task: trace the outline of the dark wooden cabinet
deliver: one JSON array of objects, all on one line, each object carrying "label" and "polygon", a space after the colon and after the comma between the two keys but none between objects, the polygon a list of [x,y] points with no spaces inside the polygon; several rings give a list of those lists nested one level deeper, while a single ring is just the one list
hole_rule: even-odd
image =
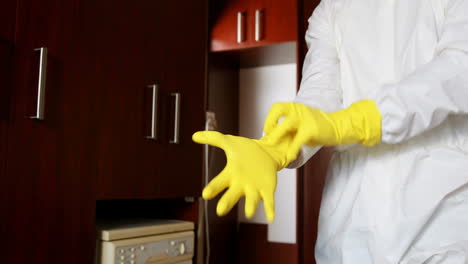
[{"label": "dark wooden cabinet", "polygon": [[[140,1],[48,0],[8,0],[9,10],[0,10],[0,56],[0,93],[9,95],[0,99],[6,114],[0,112],[0,169],[2,182],[1,246],[6,255],[3,260],[10,263],[94,263],[96,200],[181,198],[200,195],[202,182],[202,147],[191,142],[191,133],[204,128],[207,36],[207,1],[144,0]],[[158,85],[157,100],[153,100],[153,85]],[[152,140],[153,112],[157,125],[153,128],[156,138]],[[43,109],[43,117],[35,118],[38,109]],[[180,117],[176,131],[176,105]],[[157,212],[163,218],[167,206]],[[176,94],[180,95],[180,104],[175,104]],[[178,131],[178,145],[173,139]],[[168,211],[167,217],[179,215]],[[11,57],[10,64],[2,56]],[[40,79],[45,81],[39,89]],[[9,24],[3,22],[8,17]]]},{"label": "dark wooden cabinet", "polygon": [[[16,0],[8,0],[2,2],[0,12],[0,179],[2,182],[2,186],[10,180],[6,176],[6,168],[8,139],[8,129],[9,125],[11,81],[13,49],[15,22],[16,4]],[[7,205],[7,197],[8,193],[5,190],[0,193],[0,206],[1,210],[0,215],[0,234],[5,234],[9,228],[4,223],[4,219],[6,218],[8,213],[5,209]],[[3,235],[0,235],[0,247],[4,248],[7,242]]]},{"label": "dark wooden cabinet", "polygon": [[[98,199],[168,198],[200,195],[202,180],[202,147],[193,143],[190,137],[193,133],[204,128],[206,58],[207,46],[207,7],[205,1],[159,1],[145,0],[137,3],[125,1],[97,1],[85,16],[93,21],[89,25],[94,44],[95,60],[94,82],[90,84],[96,92],[95,96],[96,116],[99,121],[96,126],[97,195]],[[153,117],[155,122],[154,134],[152,139]]]},{"label": "dark wooden cabinet", "polygon": [[[158,182],[160,194],[163,197],[200,196],[202,187],[201,175],[203,163],[202,159],[203,149],[200,145],[192,143],[192,134],[197,131],[204,130],[206,99],[206,86],[208,39],[208,10],[206,1],[195,1],[174,0],[166,1],[168,6],[163,8],[166,13],[166,19],[160,24],[164,29],[163,34],[164,38],[163,43],[164,49],[161,85],[166,97],[163,112],[166,119],[162,119],[162,137],[161,141],[164,155],[162,169],[162,174]],[[176,105],[177,96],[179,97],[180,105]],[[178,124],[174,123],[179,118]],[[167,19],[177,17],[179,19]]]},{"label": "dark wooden cabinet", "polygon": [[[11,99],[11,117],[8,139],[8,159],[3,189],[6,193],[6,219],[7,232],[1,235],[7,242],[3,252],[7,253],[4,261],[12,263],[63,263],[73,257],[70,263],[92,263],[94,235],[91,231],[94,227],[94,199],[92,189],[94,185],[90,168],[92,160],[87,158],[91,150],[88,117],[92,115],[88,100],[93,92],[88,88],[85,76],[89,73],[87,56],[81,48],[86,39],[79,33],[80,7],[77,1],[35,0],[18,0],[14,46],[14,63]],[[31,118],[38,115],[38,108],[43,110],[44,118]],[[41,78],[46,81],[39,85],[41,72]]]},{"label": "dark wooden cabinet", "polygon": [[223,1],[213,1],[212,7],[211,36],[211,51],[217,51],[238,50],[242,49],[262,46],[272,44],[297,40],[297,1],[265,0],[255,0],[251,1],[245,0],[227,0]]},{"label": "dark wooden cabinet", "polygon": [[[7,121],[9,118],[9,95],[11,88],[11,80],[12,60],[14,37],[16,4],[16,0],[8,0],[1,3],[2,7],[0,10],[0,163],[4,163],[6,161],[5,154],[5,149],[6,143],[2,140],[6,140],[6,133]],[[0,172],[2,167],[4,165],[0,165]]]},{"label": "dark wooden cabinet", "polygon": [[16,0],[3,1],[0,11],[0,176],[5,174],[4,173],[6,161],[7,132],[10,109],[9,110],[10,102],[11,80],[13,47],[15,23]]},{"label": "dark wooden cabinet", "polygon": [[161,129],[163,125],[159,115],[155,117],[157,124],[156,139],[150,139],[151,130],[153,85],[157,85],[154,91],[158,99],[155,103],[155,113],[160,114],[161,108],[160,104],[164,94],[161,82],[163,65],[162,58],[164,50],[159,46],[163,38],[161,20],[165,15],[160,1],[145,0],[136,2],[126,1],[112,1],[96,1],[85,8],[86,25],[85,29],[86,35],[90,37],[90,42],[86,44],[88,49],[93,52],[94,61],[90,66],[94,68],[89,86],[95,91],[90,103],[94,106],[96,123],[93,129],[96,136],[95,147],[97,186],[97,199],[106,199],[156,198],[158,192],[157,183],[160,176],[160,169],[162,164]]}]

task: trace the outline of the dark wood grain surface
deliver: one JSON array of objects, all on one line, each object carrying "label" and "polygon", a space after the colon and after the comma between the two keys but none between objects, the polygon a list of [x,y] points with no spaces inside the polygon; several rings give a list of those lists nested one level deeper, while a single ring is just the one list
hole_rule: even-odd
[{"label": "dark wood grain surface", "polygon": [[[167,119],[163,120],[163,134],[162,142],[164,155],[163,159],[162,174],[158,182],[160,197],[169,198],[173,197],[190,196],[201,197],[202,182],[203,146],[192,142],[192,134],[197,131],[204,130],[205,122],[208,39],[208,2],[204,0],[200,1],[166,0],[164,9],[165,13],[164,19],[161,23],[164,37],[161,41],[164,49],[162,87],[166,94],[166,98],[162,113]],[[174,93],[179,93],[181,97],[180,116],[180,131],[178,144],[170,144],[175,132],[174,123],[175,117]]]},{"label": "dark wood grain surface", "polygon": [[[101,120],[96,129],[98,135],[97,148],[98,199],[168,198],[199,195],[201,191],[202,167],[202,147],[191,142],[191,134],[204,128],[207,33],[207,6],[205,2],[149,1],[136,3],[125,1],[100,1],[94,5],[89,15],[96,22],[89,24],[95,36],[96,61],[93,86],[96,90],[95,103],[101,111],[96,114]],[[159,98],[157,122],[157,141],[145,138],[150,134],[152,93],[146,86],[157,83],[159,90]],[[175,109],[173,93],[181,93],[180,124],[180,144],[170,144],[175,132],[174,127]],[[106,19],[101,19],[102,14],[106,14]]]},{"label": "dark wood grain surface", "polygon": [[239,226],[238,237],[238,245],[237,264],[255,264],[259,263],[280,264],[298,263],[298,252],[296,244],[274,243],[267,241],[268,226],[264,224],[241,223]]},{"label": "dark wood grain surface", "polygon": [[[0,12],[0,179],[4,184],[10,181],[6,174],[7,151],[8,141],[8,130],[10,119],[10,106],[11,78],[13,63],[12,65],[14,42],[14,35],[16,11],[16,0],[2,1]],[[3,190],[0,194],[0,206],[1,210],[0,215],[0,234],[7,234],[8,228],[5,223],[8,214],[7,210],[6,212],[8,192]],[[0,235],[0,247],[4,249],[8,242],[5,236]]]},{"label": "dark wood grain surface", "polygon": [[[162,58],[164,50],[159,47],[163,35],[160,20],[165,12],[160,6],[160,1],[112,1],[88,1],[83,11],[86,19],[85,32],[89,39],[87,46],[95,60],[88,66],[92,68],[90,85],[95,94],[89,99],[95,110],[96,125],[93,129],[96,136],[95,147],[97,182],[97,199],[126,199],[155,197],[158,191],[156,183],[160,176],[162,152],[161,141],[147,139],[150,135],[152,91],[148,86],[154,84],[161,85]],[[161,114],[161,108],[157,107],[158,113]],[[162,125],[159,121],[158,132]],[[162,91],[158,95],[161,100]]]},{"label": "dark wood grain surface", "polygon": [[14,42],[14,35],[16,11],[16,0],[3,1],[0,11],[0,176],[4,176],[5,172],[4,172],[6,161],[7,130],[9,119],[10,107],[11,78],[13,63],[12,65]]},{"label": "dark wood grain surface", "polygon": [[[7,252],[4,261],[10,263],[94,263],[96,199],[153,199],[165,196],[195,196],[201,192],[202,167],[202,147],[192,143],[188,135],[203,128],[205,99],[206,23],[206,5],[185,4],[177,1],[103,1],[81,0],[62,1],[56,0],[19,0],[12,73],[11,106],[7,146],[8,162],[2,177],[2,236],[2,252]],[[160,141],[150,141],[144,137],[149,135],[148,84],[161,83],[161,98],[166,98],[166,103],[161,104],[160,116],[170,112],[169,102],[171,92],[179,91],[183,93],[182,124],[181,145],[174,149],[166,143],[170,137],[169,117],[161,118]],[[36,108],[39,65],[39,53],[33,50],[40,47],[48,47],[48,58],[45,121],[31,120]],[[167,206],[154,209],[180,219],[196,219],[197,206]],[[188,8],[179,13],[180,6]],[[165,178],[161,179],[164,165]],[[192,47],[187,38],[193,39]],[[187,27],[192,22],[194,27]]]},{"label": "dark wood grain surface", "polygon": [[323,149],[311,158],[304,167],[304,173],[302,191],[302,201],[303,205],[302,222],[300,233],[302,237],[300,248],[301,263],[315,263],[315,254],[314,254],[318,228],[318,220],[323,189],[325,183],[325,179],[327,174],[328,166],[331,156],[331,149]]},{"label": "dark wood grain surface", "polygon": [[[7,180],[3,189],[7,191],[6,200],[6,220],[7,232],[1,235],[9,241],[4,249],[7,254],[3,261],[14,263],[81,263],[92,263],[94,250],[94,223],[94,202],[92,174],[89,168],[90,160],[88,118],[91,113],[86,99],[92,93],[84,83],[88,63],[85,55],[80,48],[84,41],[78,30],[81,19],[79,11],[80,6],[78,1],[32,0],[20,0],[18,6],[13,79],[11,125],[9,129],[8,149]],[[49,48],[45,116],[45,121],[31,120],[36,108],[39,54],[33,50],[40,47]]]}]

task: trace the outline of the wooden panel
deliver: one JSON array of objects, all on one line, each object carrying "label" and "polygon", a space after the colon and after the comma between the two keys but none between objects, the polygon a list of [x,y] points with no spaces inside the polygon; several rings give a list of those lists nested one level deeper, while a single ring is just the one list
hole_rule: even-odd
[{"label": "wooden panel", "polygon": [[[208,38],[207,26],[208,22],[207,1],[164,0],[160,1],[165,14],[161,23],[164,37],[161,44],[164,50],[163,59],[163,77],[161,83],[165,96],[162,113],[162,144],[164,148],[163,171],[158,184],[160,191],[160,197],[167,198],[190,196],[197,197],[201,196],[203,172],[203,147],[192,142],[192,134],[204,129],[206,100],[207,50]],[[174,139],[175,131],[175,97],[170,96],[175,93],[179,93],[181,97],[180,113],[179,144],[171,144],[170,141]]]},{"label": "wooden panel", "polygon": [[[10,109],[10,98],[12,66],[13,41],[16,10],[16,0],[9,0],[5,1],[2,1],[0,12],[0,178],[4,184],[9,181],[6,175],[6,166],[7,156],[6,156],[8,140],[8,128]],[[2,224],[0,226],[0,234],[6,234],[8,227],[3,222],[6,217],[7,211],[3,209],[6,208],[7,196],[7,192],[3,190],[0,194],[0,209],[1,207],[0,217]],[[2,235],[0,238],[0,247],[5,249],[6,240]]]},{"label": "wooden panel", "polygon": [[[6,38],[10,36],[0,36],[0,138],[3,138],[5,136],[7,121],[9,118],[10,95],[11,87],[12,61],[13,53],[13,40]],[[3,144],[0,144],[0,149],[1,149]],[[2,161],[5,159],[0,159]]]},{"label": "wooden panel", "polygon": [[[257,0],[253,1],[241,0],[228,0],[226,1],[211,1],[216,2],[211,9],[213,19],[211,30],[211,51],[217,51],[238,50],[283,42],[293,41],[297,40],[297,1],[267,0]],[[243,12],[245,17],[243,30],[245,41],[241,43],[237,42],[237,12]],[[256,41],[255,37],[256,27],[256,10],[261,11],[259,19],[260,41]]]},{"label": "wooden panel", "polygon": [[3,0],[1,4],[0,17],[0,37],[5,40],[13,40],[15,27],[16,9],[17,0]]},{"label": "wooden panel", "polygon": [[[201,31],[181,32],[180,41],[165,58],[157,47],[162,37],[153,25],[155,17],[174,19],[178,5],[174,3],[172,12],[168,12],[155,1],[147,1],[139,4],[122,1],[73,0],[64,2],[56,0],[20,0],[17,37],[18,44],[15,50],[12,102],[13,106],[8,153],[11,158],[7,170],[7,180],[4,186],[5,207],[1,210],[8,213],[1,223],[7,232],[2,233],[2,241],[10,242],[3,248],[7,254],[4,260],[10,263],[72,263],[94,263],[96,175],[103,171],[110,172],[99,190],[101,195],[110,198],[151,198],[158,195],[158,178],[160,166],[160,148],[153,147],[163,140],[149,143],[146,139],[148,115],[146,102],[147,85],[160,82],[162,61],[170,63],[167,77],[170,81],[162,94],[167,96],[171,92],[183,88],[187,90],[187,104],[182,110],[184,116],[190,117],[192,108],[196,114],[184,126],[188,128],[184,135],[187,145],[189,140],[186,136],[203,127],[205,52],[198,53],[201,46],[206,48],[206,11],[196,15],[201,17],[195,25],[198,30],[203,20],[203,33],[197,36],[203,40],[201,44],[194,38],[195,55],[191,56],[192,49],[187,49],[185,36],[192,37]],[[190,154],[192,164],[170,182],[171,186],[178,186],[182,177],[187,178],[188,187],[180,188],[179,196],[190,190],[190,194],[198,194],[201,190],[201,148],[192,143],[188,149],[183,145],[184,161]],[[31,120],[37,100],[38,53],[33,50],[39,47],[49,48],[46,99],[46,121]],[[177,210],[174,214],[183,219],[195,219],[196,205],[189,210]],[[187,69],[186,80],[178,81],[182,69]],[[182,59],[177,59],[176,47],[184,51]],[[179,21],[176,26],[186,28],[188,21]],[[106,192],[102,186],[118,186]],[[171,167],[181,163],[178,159]]]},{"label": "wooden panel", "polygon": [[[297,1],[267,0],[257,0],[253,2],[252,10],[253,16],[249,18],[249,38],[253,40],[251,45],[252,47],[291,41],[296,41],[298,28],[297,21],[298,12],[297,7]],[[255,11],[260,9],[260,41],[256,42],[255,39]]]},{"label": "wooden panel", "polygon": [[[159,1],[146,0],[137,2],[105,0],[103,1],[86,1],[85,11],[86,23],[85,31],[89,41],[86,45],[95,59],[90,66],[93,70],[89,86],[95,91],[91,103],[95,111],[96,126],[95,131],[96,136],[95,146],[97,165],[97,199],[105,199],[157,198],[161,161],[161,140],[152,140],[145,138],[149,135],[152,113],[152,91],[147,85],[157,84],[161,86],[162,78],[161,70],[162,66],[161,30],[160,19],[165,13]],[[161,120],[158,114],[158,137],[161,131]],[[158,95],[160,103],[163,92],[160,91]],[[157,106],[159,115],[161,107]]]},{"label": "wooden panel", "polygon": [[[125,1],[100,1],[94,5],[91,15],[96,22],[90,25],[94,31],[97,58],[95,80],[97,95],[95,104],[101,109],[97,114],[101,120],[97,131],[99,135],[97,152],[98,166],[98,199],[163,198],[193,196],[198,196],[201,191],[202,167],[202,147],[193,143],[190,137],[194,132],[203,129],[204,122],[207,34],[207,2],[154,1],[148,0],[136,3]],[[150,133],[151,111],[151,93],[146,86],[154,83],[159,85],[158,126],[158,140],[154,141],[144,138]],[[180,144],[170,144],[174,134],[175,107],[173,93],[181,93],[180,124]],[[102,13],[106,13],[106,20],[101,19]]]},{"label": "wooden panel", "polygon": [[198,220],[198,202],[187,202],[182,199],[143,200],[132,199],[134,200],[100,200],[96,202],[96,215],[97,219],[144,219],[148,218],[155,219],[175,219],[194,222],[196,225]]},{"label": "wooden panel", "polygon": [[[6,194],[7,207],[1,209],[8,212],[4,220],[8,231],[1,236],[8,242],[1,252],[7,252],[2,261],[10,263],[54,263],[92,263],[94,250],[94,201],[92,176],[89,166],[91,159],[89,147],[90,133],[88,122],[91,113],[87,99],[92,92],[86,84],[87,55],[81,48],[84,40],[80,34],[79,26],[77,22],[81,21],[78,1],[38,0],[19,0],[17,24],[12,99],[13,112],[9,134],[7,176],[2,189]],[[37,97],[38,66],[39,56],[33,49],[46,46],[49,50],[48,58],[45,121],[39,121],[28,118],[35,113]]]},{"label": "wooden panel", "polygon": [[308,161],[304,168],[303,187],[302,194],[303,192],[303,207],[301,233],[302,238],[301,249],[301,263],[315,263],[315,257],[314,252],[317,235],[318,220],[323,189],[328,168],[329,161],[331,157],[331,149],[323,149]]},{"label": "wooden panel", "polygon": [[[212,16],[211,35],[211,51],[237,50],[251,47],[253,40],[251,37],[253,33],[251,24],[255,15],[252,11],[251,7],[252,1],[246,0],[224,0],[220,1],[216,0],[211,0],[210,16]],[[237,18],[239,12],[243,13],[243,23],[242,30],[243,42],[239,43],[237,38],[238,22]]]},{"label": "wooden panel", "polygon": [[16,13],[16,0],[2,1],[2,7],[0,10],[0,175],[4,175],[5,164],[6,160],[7,131],[10,109],[11,73],[12,75],[12,61],[14,37],[14,33]]},{"label": "wooden panel", "polygon": [[239,225],[238,244],[238,255],[237,264],[249,264],[266,263],[273,264],[298,263],[298,254],[297,245],[295,244],[271,243],[267,241],[267,225],[261,224],[248,224],[242,223]]}]

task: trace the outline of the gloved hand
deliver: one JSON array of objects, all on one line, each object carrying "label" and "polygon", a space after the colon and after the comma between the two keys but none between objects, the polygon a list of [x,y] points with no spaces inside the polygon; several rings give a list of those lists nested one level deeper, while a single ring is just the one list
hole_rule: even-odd
[{"label": "gloved hand", "polygon": [[196,132],[193,136],[194,141],[201,144],[207,144],[218,147],[224,150],[227,158],[227,164],[223,171],[208,184],[203,191],[203,198],[208,200],[213,198],[228,187],[228,189],[218,203],[217,208],[217,214],[220,216],[226,215],[239,200],[242,196],[246,195],[245,212],[247,218],[252,218],[261,199],[263,199],[267,218],[270,222],[274,220],[274,196],[277,180],[277,172],[287,166],[289,162],[286,158],[286,151],[292,139],[285,136],[279,144],[273,145],[267,137],[257,140],[242,137],[227,135],[212,131]]},{"label": "gloved hand", "polygon": [[[278,103],[273,106],[270,111],[265,122],[264,131],[270,138],[272,144],[277,144],[283,141],[285,137],[289,138],[293,135],[293,140],[287,150],[287,160],[295,160],[302,146],[306,144],[312,146],[332,146],[359,143],[370,146],[378,143],[381,139],[381,115],[375,103],[369,100],[364,100],[358,102],[343,110],[333,113],[328,114],[318,109],[311,108],[305,105],[296,103]],[[277,122],[284,116],[284,120],[280,123]]]}]

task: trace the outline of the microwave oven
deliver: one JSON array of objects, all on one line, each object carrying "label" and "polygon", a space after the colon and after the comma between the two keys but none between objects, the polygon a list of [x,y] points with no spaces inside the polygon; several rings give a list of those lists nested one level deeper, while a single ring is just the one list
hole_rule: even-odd
[{"label": "microwave oven", "polygon": [[194,225],[192,222],[173,220],[138,220],[112,221],[97,222],[97,239],[96,264],[192,264],[194,252]]}]

